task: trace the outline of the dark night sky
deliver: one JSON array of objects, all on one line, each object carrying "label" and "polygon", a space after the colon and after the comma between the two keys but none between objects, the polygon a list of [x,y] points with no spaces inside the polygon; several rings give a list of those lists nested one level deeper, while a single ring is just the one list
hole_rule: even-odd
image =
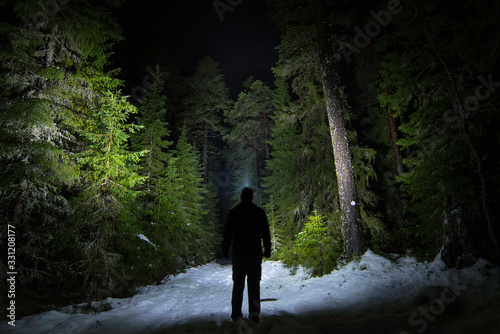
[{"label": "dark night sky", "polygon": [[140,85],[146,64],[154,67],[156,60],[151,55],[151,49],[156,54],[169,50],[176,66],[181,69],[181,74],[190,76],[197,61],[207,55],[211,55],[217,61],[225,76],[233,98],[239,93],[242,83],[248,76],[252,75],[272,86],[273,80],[271,69],[277,61],[277,52],[275,48],[279,42],[278,36],[268,19],[266,0],[243,1],[231,11],[224,12],[222,22],[213,5],[213,0],[162,2],[143,2],[128,0],[124,6],[113,12],[123,30],[124,40],[115,47],[114,65],[123,69],[122,77],[127,80],[127,87]]},{"label": "dark night sky", "polygon": [[[271,68],[275,65],[278,58],[276,47],[279,42],[279,36],[268,18],[268,9],[265,0],[244,0],[231,11],[225,11],[222,22],[213,5],[213,0],[164,2],[143,2],[128,0],[125,5],[113,12],[123,30],[125,41],[120,42],[114,49],[116,54],[113,58],[114,66],[122,68],[121,77],[126,80],[126,88],[122,91],[128,96],[134,86],[141,85],[145,74],[145,66],[155,66],[157,60],[152,55],[163,54],[167,49],[172,56],[175,64],[181,71],[181,75],[190,76],[198,60],[205,56],[210,55],[218,62],[230,90],[231,98],[236,99],[242,84],[250,75],[265,82],[272,88],[274,79]],[[233,187],[227,187],[220,193],[223,219],[228,209],[229,198],[233,195]],[[221,0],[226,4],[228,0]]]}]

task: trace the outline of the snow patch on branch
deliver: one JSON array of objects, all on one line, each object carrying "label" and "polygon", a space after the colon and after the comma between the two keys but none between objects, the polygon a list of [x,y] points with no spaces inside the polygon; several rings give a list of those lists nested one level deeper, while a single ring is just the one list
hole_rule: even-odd
[{"label": "snow patch on branch", "polygon": [[157,246],[151,242],[149,240],[145,235],[141,234],[137,235],[137,238],[138,236],[141,240],[145,241],[151,245],[156,249],[157,249]]}]

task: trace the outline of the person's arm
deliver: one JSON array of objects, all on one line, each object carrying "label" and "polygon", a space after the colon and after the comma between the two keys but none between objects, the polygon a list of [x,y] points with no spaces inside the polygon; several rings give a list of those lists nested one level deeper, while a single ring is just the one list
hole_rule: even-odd
[{"label": "person's arm", "polygon": [[223,255],[226,259],[229,258],[230,254],[230,248],[233,235],[234,231],[234,229],[232,221],[232,216],[231,211],[230,211],[226,220],[226,222],[224,230],[223,240],[222,245]]},{"label": "person's arm", "polygon": [[271,240],[269,226],[267,218],[267,216],[264,211],[262,211],[263,215],[262,222],[262,231],[261,233],[263,241],[264,247],[264,257],[269,258],[271,255]]}]

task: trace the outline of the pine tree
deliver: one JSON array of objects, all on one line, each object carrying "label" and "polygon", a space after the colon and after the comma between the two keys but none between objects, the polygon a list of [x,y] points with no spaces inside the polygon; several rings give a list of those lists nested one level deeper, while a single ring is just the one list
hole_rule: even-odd
[{"label": "pine tree", "polygon": [[177,270],[171,260],[173,250],[167,241],[166,225],[169,217],[173,211],[172,206],[166,203],[164,197],[169,195],[164,185],[178,179],[172,162],[170,168],[166,165],[172,161],[172,153],[168,151],[172,142],[166,139],[170,133],[167,122],[166,108],[167,98],[162,93],[164,89],[164,75],[158,64],[151,72],[150,84],[144,93],[144,97],[139,101],[139,115],[135,117],[136,123],[145,130],[134,133],[131,137],[132,147],[135,151],[145,150],[149,152],[142,156],[139,162],[141,168],[138,174],[146,179],[134,190],[140,190],[142,195],[137,201],[137,212],[139,213],[140,239],[133,239],[129,247],[131,255],[126,257],[135,258],[133,249],[141,248],[140,261],[134,261],[126,265],[134,267],[130,275],[136,278],[136,282],[148,283],[154,280],[159,280],[165,276]]},{"label": "pine tree", "polygon": [[209,165],[216,156],[217,151],[214,141],[222,138],[224,130],[220,122],[220,118],[224,112],[230,108],[229,91],[217,63],[209,55],[199,61],[195,69],[195,74],[188,79],[188,87],[189,91],[188,96],[184,101],[186,107],[185,114],[186,125],[189,130],[189,137],[190,141],[202,155],[203,174],[204,182],[208,182]]},{"label": "pine tree", "polygon": [[48,14],[39,2],[30,0],[1,2],[2,10],[13,11],[7,22],[0,23],[1,48],[0,95],[0,138],[0,162],[2,166],[0,192],[1,220],[16,224],[19,234],[17,254],[19,262],[20,285],[27,288],[19,290],[28,293],[28,283],[55,288],[68,288],[74,278],[71,265],[78,252],[74,247],[75,235],[70,219],[75,210],[70,200],[75,188],[71,188],[79,176],[78,166],[74,158],[81,145],[76,130],[91,113],[89,107],[93,106],[103,85],[114,86],[120,82],[104,71],[110,54],[109,49],[112,43],[121,39],[120,30],[105,8],[91,7],[87,1],[72,1],[71,6],[62,4]]},{"label": "pine tree", "polygon": [[251,81],[247,81],[247,91],[241,92],[232,110],[225,112],[226,120],[232,130],[224,138],[228,144],[228,152],[227,156],[236,164],[241,167],[236,173],[236,185],[248,184],[257,190],[260,188],[260,179],[265,163],[270,157],[269,139],[270,139],[271,118],[274,112],[272,102],[273,98],[271,89],[265,85],[260,81]]},{"label": "pine tree", "polygon": [[347,256],[350,257],[364,253],[367,248],[367,237],[361,218],[351,155],[347,133],[344,121],[344,113],[341,99],[339,89],[338,75],[334,66],[334,54],[328,30],[328,24],[324,0],[314,0],[315,23],[319,48],[319,54],[323,86],[324,90],[331,137],[335,161],[335,167],[339,192],[340,209],[342,213],[345,251]]},{"label": "pine tree", "polygon": [[79,132],[87,143],[87,148],[78,154],[78,161],[85,175],[85,181],[88,185],[78,200],[78,212],[76,218],[79,222],[78,249],[83,251],[81,263],[83,269],[84,287],[89,298],[95,298],[98,294],[100,289],[114,283],[112,273],[118,269],[120,257],[117,250],[122,246],[115,246],[119,239],[125,245],[130,238],[134,240],[141,231],[137,226],[137,218],[133,211],[140,193],[131,189],[145,181],[145,177],[138,174],[140,168],[138,164],[141,157],[147,154],[147,150],[135,152],[128,149],[129,136],[142,128],[142,126],[126,123],[131,115],[137,113],[137,109],[133,106],[118,92],[107,91],[100,105],[94,111],[94,117],[89,119],[85,130]]},{"label": "pine tree", "polygon": [[214,245],[217,240],[215,232],[214,221],[204,221],[208,211],[205,205],[205,197],[207,194],[207,190],[203,184],[202,171],[197,153],[187,140],[187,128],[184,128],[180,138],[177,143],[175,155],[176,159],[176,169],[182,183],[182,191],[179,197],[179,203],[187,228],[184,242],[187,248],[187,256],[190,262],[199,264],[204,262],[212,256]]},{"label": "pine tree", "polygon": [[87,130],[81,130],[80,134],[89,144],[88,149],[78,154],[78,162],[87,169],[89,180],[96,189],[111,193],[113,197],[121,196],[125,198],[131,193],[129,189],[142,182],[146,179],[137,173],[138,167],[134,165],[139,162],[140,158],[148,153],[146,149],[136,152],[129,151],[127,146],[130,136],[145,126],[126,123],[131,115],[137,113],[137,109],[127,101],[126,97],[121,95],[119,91],[115,93],[109,91],[104,94],[104,99],[94,112],[94,118],[88,120]]},{"label": "pine tree", "polygon": [[[272,148],[279,151],[270,153],[274,160],[274,154],[281,154],[289,163],[275,163],[285,166],[283,170],[290,170],[286,185],[281,185],[281,193],[272,192],[280,209],[294,214],[293,220],[299,232],[314,209],[332,214],[340,210],[340,201],[337,176],[332,171],[336,170],[333,153],[325,149],[332,141],[326,109],[326,103],[321,70],[318,61],[319,54],[315,28],[313,7],[308,3],[299,0],[288,3],[276,3],[277,23],[283,32],[279,48],[279,61],[274,70],[276,78],[287,81],[293,98],[275,121],[280,133],[273,132]],[[346,136],[351,145],[349,153],[351,155],[353,174],[359,171],[360,175],[355,175],[357,199],[355,204],[370,217],[372,214],[368,206],[376,202],[376,198],[367,183],[359,183],[358,179],[365,179],[367,171],[370,179],[374,178],[372,157],[375,151],[361,146],[355,131],[347,130]],[[346,87],[338,86],[339,99],[346,128],[353,127],[357,114],[349,107]],[[280,178],[274,178],[274,173],[280,173],[273,167],[267,187],[279,189]],[[290,198],[293,206],[286,209],[280,205],[281,198]],[[286,145],[292,150],[281,150],[282,145]],[[341,40],[342,36],[335,35],[335,41]],[[275,162],[268,163],[271,168]],[[369,226],[371,233],[374,230]],[[340,14],[335,17],[342,18]],[[364,202],[369,199],[370,203]],[[284,143],[279,144],[278,140]]]},{"label": "pine tree", "polygon": [[166,270],[171,273],[196,264],[205,263],[212,260],[215,248],[220,238],[213,215],[213,209],[208,205],[215,205],[213,198],[207,198],[208,191],[203,183],[202,172],[198,154],[187,139],[187,128],[184,127],[172,153],[167,163],[167,173],[160,179],[158,191],[158,206],[153,219],[156,237],[150,239],[157,245]]},{"label": "pine tree", "polygon": [[271,196],[267,204],[264,206],[266,210],[268,219],[271,238],[271,253],[274,258],[277,258],[281,252],[281,250],[290,239],[290,237],[287,232],[286,227],[280,214],[278,210],[275,202],[273,196]]},{"label": "pine tree", "polygon": [[167,150],[172,143],[166,139],[170,133],[167,122],[165,121],[167,112],[165,107],[167,98],[161,93],[164,88],[164,81],[162,77],[162,71],[158,65],[154,70],[148,92],[146,91],[144,99],[140,100],[139,114],[136,118],[137,124],[143,127],[147,131],[141,131],[133,136],[133,147],[137,150],[148,149],[148,154],[141,158],[140,164],[142,168],[141,174],[146,177],[144,184],[144,189],[149,192],[154,190],[154,186],[157,184],[159,177],[165,173],[165,164],[168,159],[168,155]]},{"label": "pine tree", "polygon": [[204,213],[202,206],[202,196],[205,192],[202,185],[202,179],[200,176],[200,164],[193,147],[188,143],[187,134],[187,129],[184,128],[176,144],[175,154],[176,160],[175,164],[177,172],[183,183],[183,187],[184,189],[180,195],[181,200],[180,205],[188,222],[189,221],[198,222]]},{"label": "pine tree", "polygon": [[[177,272],[193,265],[205,263],[213,259],[215,249],[220,241],[220,236],[217,228],[218,220],[215,214],[216,201],[209,188],[211,184],[203,185],[202,172],[198,154],[187,139],[187,128],[184,127],[174,149],[169,152],[164,171],[160,176],[154,186],[154,194],[150,198],[151,202],[142,216],[142,240],[147,240],[147,244],[143,242],[137,244],[137,240],[134,248],[141,247],[140,261],[129,263],[134,266],[129,275],[135,277],[136,282],[148,283],[152,280],[159,280],[167,275]],[[136,256],[132,250],[124,253],[130,254]]]},{"label": "pine tree", "polygon": [[202,224],[204,232],[202,240],[205,250],[204,255],[200,257],[200,261],[204,263],[212,261],[215,257],[216,253],[220,250],[220,246],[222,241],[222,236],[220,228],[219,207],[218,209],[219,202],[219,198],[216,187],[213,182],[213,180],[209,180],[208,184],[205,185],[206,193],[203,200],[204,207],[207,211],[202,220]]},{"label": "pine tree", "polygon": [[[490,257],[494,248],[498,254],[498,238],[494,226],[492,199],[498,196],[489,186],[495,183],[491,173],[496,163],[486,142],[490,145],[499,139],[488,126],[497,120],[498,101],[494,98],[480,103],[481,91],[486,91],[477,80],[485,73],[491,73],[498,58],[497,54],[478,55],[477,49],[487,49],[498,42],[497,36],[492,36],[493,20],[480,26],[473,23],[477,17],[489,17],[490,9],[484,13],[481,6],[471,2],[462,3],[458,6],[450,1],[444,1],[413,4],[411,10],[403,12],[394,22],[397,27],[405,26],[380,41],[380,48],[384,53],[383,67],[381,71],[382,85],[387,86],[390,94],[380,94],[379,99],[384,108],[392,107],[401,124],[400,129],[404,136],[397,142],[408,154],[404,161],[410,170],[399,177],[412,200],[411,209],[416,216],[415,225],[407,231],[418,246],[435,255],[444,245],[443,256],[449,266],[463,265],[479,254]],[[443,222],[454,211],[462,213],[462,218],[454,219],[453,227]],[[454,6],[455,12],[443,11],[449,6]],[[453,230],[471,232],[461,235]]]},{"label": "pine tree", "polygon": [[[338,218],[333,223],[337,223],[337,228],[331,228],[325,218],[315,210],[305,225],[303,230],[297,235],[293,245],[293,249],[296,263],[302,265],[305,269],[309,271],[312,276],[322,276],[330,273],[338,264],[343,251],[343,246],[341,241],[341,223]],[[291,262],[293,266],[295,262]]]}]

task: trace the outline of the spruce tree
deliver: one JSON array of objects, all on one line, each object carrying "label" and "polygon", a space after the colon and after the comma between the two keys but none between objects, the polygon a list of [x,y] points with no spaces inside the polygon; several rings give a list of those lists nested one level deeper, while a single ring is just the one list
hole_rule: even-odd
[{"label": "spruce tree", "polygon": [[213,254],[220,237],[218,233],[210,205],[214,203],[212,198],[206,199],[208,191],[203,183],[202,170],[198,153],[188,141],[187,136],[187,128],[184,127],[172,153],[167,162],[166,174],[160,179],[157,191],[157,206],[154,210],[151,227],[152,231],[155,236],[151,238],[152,242],[158,246],[158,255],[162,260],[162,267],[170,273],[178,271],[190,266],[207,262],[213,259]]},{"label": "spruce tree", "polygon": [[48,14],[40,2],[29,0],[16,1],[3,1],[0,5],[3,10],[12,11],[7,21],[0,23],[0,35],[2,46],[0,53],[0,95],[0,138],[0,163],[2,167],[0,192],[1,220],[18,225],[19,239],[18,255],[20,284],[20,294],[29,293],[27,283],[59,289],[74,289],[71,285],[76,279],[74,263],[78,257],[79,249],[75,249],[75,235],[71,219],[74,209],[70,199],[80,188],[73,187],[80,176],[75,155],[82,147],[76,131],[92,113],[89,107],[94,106],[102,88],[115,86],[120,82],[104,71],[110,54],[109,49],[113,42],[121,40],[120,30],[105,8],[92,6],[86,1],[72,1],[71,5],[61,4]]},{"label": "spruce tree", "polygon": [[322,79],[326,102],[331,137],[335,161],[335,167],[337,178],[339,193],[340,208],[342,213],[344,236],[344,242],[346,255],[350,257],[364,253],[367,248],[367,237],[361,218],[351,155],[347,133],[344,121],[344,113],[341,99],[339,91],[338,73],[334,67],[334,54],[329,35],[327,18],[325,4],[323,0],[314,0],[315,23],[319,48],[319,56],[321,68]]},{"label": "spruce tree", "polygon": [[231,102],[229,98],[229,91],[224,80],[224,76],[221,72],[218,63],[213,60],[209,55],[199,61],[195,69],[195,74],[188,79],[188,95],[183,102],[186,107],[184,114],[186,125],[189,130],[189,140],[201,154],[202,158],[203,174],[204,182],[208,183],[209,164],[211,164],[218,153],[216,146],[216,141],[221,139],[224,132],[224,128],[221,124],[220,120],[224,112],[230,108]]},{"label": "spruce tree", "polygon": [[291,266],[301,265],[309,272],[311,276],[321,276],[331,273],[339,263],[343,250],[341,234],[341,221],[337,215],[333,222],[329,222],[320,214],[315,210],[312,215],[308,217],[308,221],[305,225],[301,232],[298,233],[294,241],[291,249],[292,257],[289,256],[284,259],[285,263]]},{"label": "spruce tree", "polygon": [[265,161],[270,158],[270,151],[269,144],[271,128],[272,124],[271,119],[274,112],[272,90],[261,82],[260,80],[248,82],[248,90],[240,93],[238,98],[232,110],[225,112],[226,121],[229,125],[230,131],[224,138],[228,144],[228,157],[237,165],[242,167],[236,173],[236,185],[239,186],[246,183],[258,190],[260,187],[260,179],[265,165]]},{"label": "spruce tree", "polygon": [[137,133],[132,137],[133,147],[137,150],[148,149],[148,154],[141,158],[140,164],[142,168],[141,175],[146,177],[143,187],[148,192],[154,191],[154,188],[160,178],[165,172],[165,165],[169,155],[167,151],[172,142],[166,139],[170,133],[166,119],[166,103],[167,99],[162,93],[164,86],[161,69],[158,64],[154,70],[148,90],[146,91],[144,99],[140,100],[139,114],[136,118],[137,124],[143,127],[146,131],[141,131]]},{"label": "spruce tree", "polygon": [[[282,30],[281,43],[278,48],[279,54],[279,61],[274,69],[275,75],[281,87],[288,85],[292,98],[277,113],[271,141],[271,161],[267,163],[272,173],[266,180],[266,185],[275,197],[276,203],[285,216],[292,217],[286,220],[298,233],[304,226],[314,209],[329,215],[333,215],[340,211],[338,182],[336,177],[333,150],[325,149],[331,146],[332,141],[326,109],[326,103],[320,67],[318,63],[318,48],[312,6],[302,1],[294,1],[289,3],[277,3],[277,24]],[[362,219],[376,236],[375,241],[383,230],[380,221],[374,217],[372,210],[377,204],[377,198],[371,188],[371,181],[376,177],[373,168],[375,151],[362,145],[355,131],[349,129],[354,126],[358,111],[349,108],[348,101],[347,88],[339,85],[338,88],[344,121],[348,130],[346,135],[351,145],[349,153],[352,157],[352,170],[356,180],[357,205],[362,216],[370,219]],[[279,104],[279,100],[284,100],[283,88],[279,88],[281,97],[275,101]],[[343,37],[335,35],[336,40]]]},{"label": "spruce tree", "polygon": [[167,206],[163,197],[168,195],[168,191],[163,188],[166,178],[170,181],[177,180],[174,165],[169,170],[167,165],[173,156],[169,149],[172,142],[166,139],[170,134],[169,125],[166,121],[167,117],[166,103],[168,99],[163,95],[165,75],[158,64],[150,73],[151,77],[149,87],[144,93],[144,97],[139,102],[138,114],[135,118],[137,124],[144,129],[131,135],[132,150],[146,150],[149,152],[142,156],[139,162],[141,168],[138,174],[146,179],[134,189],[141,191],[142,196],[137,201],[137,209],[139,220],[138,224],[142,233],[141,240],[147,243],[136,241],[131,244],[131,249],[138,247],[142,250],[141,255],[141,263],[130,263],[134,268],[130,275],[137,277],[136,281],[147,283],[153,280],[159,280],[165,276],[177,270],[171,261],[173,249],[167,242],[166,223],[172,209]]},{"label": "spruce tree", "polygon": [[266,211],[268,219],[271,238],[271,254],[275,259],[281,252],[281,250],[290,239],[290,237],[287,232],[286,227],[275,202],[273,196],[269,196],[271,197],[264,207]]},{"label": "spruce tree", "polygon": [[111,274],[119,269],[120,256],[118,250],[128,245],[130,240],[134,241],[141,232],[137,225],[137,218],[134,212],[141,193],[132,189],[144,181],[145,177],[139,175],[140,166],[138,164],[142,155],[146,155],[149,151],[145,150],[135,152],[128,149],[128,143],[130,135],[140,130],[142,126],[127,123],[131,115],[137,113],[137,109],[127,101],[126,97],[119,92],[108,91],[104,95],[104,99],[94,110],[94,116],[87,120],[86,129],[79,131],[86,144],[86,148],[76,156],[84,174],[85,189],[77,201],[78,210],[75,218],[79,223],[77,246],[82,252],[81,268],[84,281],[84,288],[89,298],[104,297],[99,295],[100,290],[115,283],[116,278]]},{"label": "spruce tree", "polygon": [[179,204],[185,226],[184,245],[187,250],[186,256],[190,264],[198,264],[203,263],[212,258],[213,251],[218,239],[216,223],[213,219],[209,220],[205,219],[210,209],[206,205],[212,201],[205,201],[208,191],[203,181],[202,170],[198,155],[194,148],[188,143],[187,130],[185,126],[176,145],[175,156],[175,164],[178,175],[180,179],[182,192],[179,195]]},{"label": "spruce tree", "polygon": [[[481,85],[486,73],[492,73],[499,55],[488,53],[479,55],[477,49],[488,49],[498,44],[498,37],[491,34],[496,23],[487,20],[481,25],[474,24],[477,17],[489,17],[491,11],[470,2],[465,2],[458,5],[446,0],[437,2],[426,2],[412,5],[410,11],[404,11],[395,21],[396,27],[403,27],[380,41],[380,48],[384,53],[383,68],[380,72],[383,85],[388,87],[389,93],[378,96],[382,106],[393,108],[401,124],[400,129],[404,136],[398,142],[408,154],[405,163],[410,170],[399,177],[412,200],[411,209],[416,218],[415,225],[410,230],[417,245],[434,255],[442,249],[443,258],[449,266],[460,266],[470,262],[479,254],[487,257],[498,256],[498,238],[494,226],[494,206],[491,201],[499,195],[489,186],[496,183],[491,173],[497,161],[486,143],[490,145],[498,140],[489,126],[497,120],[498,99],[483,98],[482,92],[488,92],[487,88]],[[454,6],[455,12],[444,11],[449,6]],[[460,213],[458,218],[450,219],[453,212]]]}]

